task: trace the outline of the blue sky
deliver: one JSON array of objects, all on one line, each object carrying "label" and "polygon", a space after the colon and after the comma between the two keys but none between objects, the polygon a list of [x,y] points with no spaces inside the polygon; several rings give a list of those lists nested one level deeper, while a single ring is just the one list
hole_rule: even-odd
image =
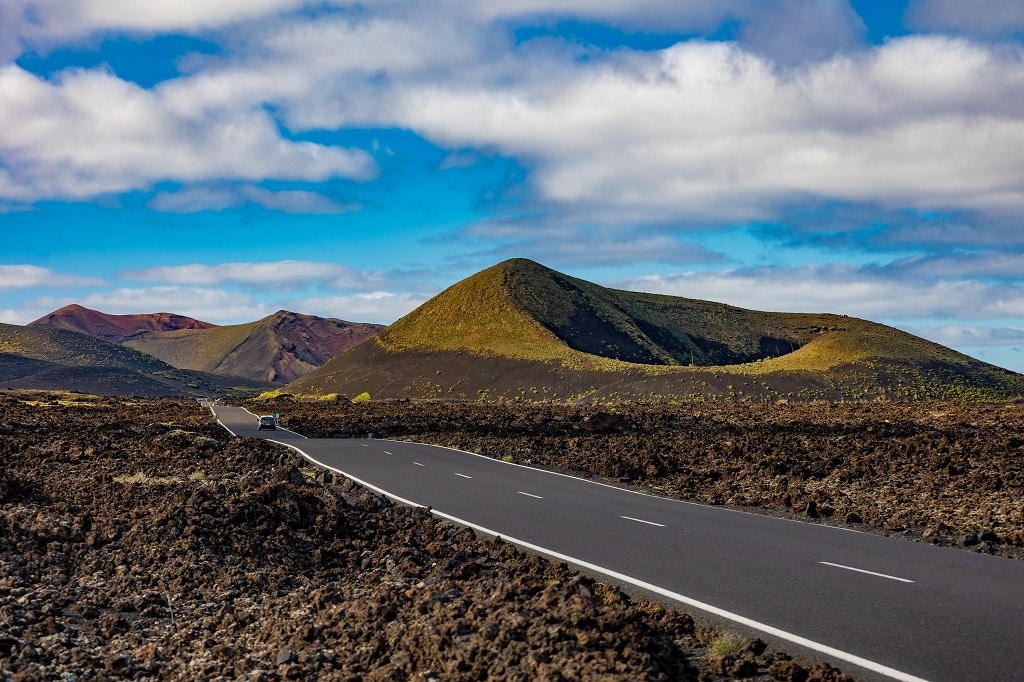
[{"label": "blue sky", "polygon": [[1017,0],[511,0],[497,2],[389,0],[352,3],[332,0],[3,0],[0,17],[0,321],[23,324],[71,302],[111,313],[174,312],[221,324],[255,320],[279,309],[388,324],[452,283],[506,258],[523,257],[607,286],[713,300],[755,309],[841,313],[889,323],[995,364],[1024,371],[1024,5]]}]

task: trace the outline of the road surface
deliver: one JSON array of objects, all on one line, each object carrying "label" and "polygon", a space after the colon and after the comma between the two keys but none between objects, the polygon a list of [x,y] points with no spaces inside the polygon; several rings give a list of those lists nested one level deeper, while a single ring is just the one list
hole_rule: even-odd
[{"label": "road surface", "polygon": [[758,632],[768,641],[787,642],[862,679],[933,680],[1024,680],[1024,562],[847,530],[661,498],[442,447],[378,439],[309,439],[287,430],[257,431],[257,418],[244,409],[217,405],[212,407],[221,423],[236,436],[268,438],[298,450],[309,459],[408,504],[431,507],[434,513],[642,590]]}]

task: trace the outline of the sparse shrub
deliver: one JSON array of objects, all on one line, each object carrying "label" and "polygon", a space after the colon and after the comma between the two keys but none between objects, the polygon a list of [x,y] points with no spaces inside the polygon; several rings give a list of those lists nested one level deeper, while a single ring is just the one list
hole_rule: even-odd
[{"label": "sparse shrub", "polygon": [[748,640],[744,637],[736,633],[724,633],[715,638],[708,647],[708,654],[713,657],[720,656],[736,656],[745,649],[748,644]]},{"label": "sparse shrub", "polygon": [[367,392],[363,392],[352,398],[351,403],[358,403],[367,402],[371,400],[371,395]]}]

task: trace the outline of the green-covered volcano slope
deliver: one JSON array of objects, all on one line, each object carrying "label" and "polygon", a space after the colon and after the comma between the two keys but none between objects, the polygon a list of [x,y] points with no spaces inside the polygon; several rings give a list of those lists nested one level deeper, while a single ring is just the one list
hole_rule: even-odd
[{"label": "green-covered volcano slope", "polygon": [[1024,377],[890,327],[841,315],[759,312],[707,301],[610,289],[556,272],[529,260],[513,259],[493,266],[450,287],[374,337],[288,385],[288,391],[301,395],[370,393],[374,398],[435,398],[501,400],[617,400],[910,399],[1002,400],[1024,394]]}]

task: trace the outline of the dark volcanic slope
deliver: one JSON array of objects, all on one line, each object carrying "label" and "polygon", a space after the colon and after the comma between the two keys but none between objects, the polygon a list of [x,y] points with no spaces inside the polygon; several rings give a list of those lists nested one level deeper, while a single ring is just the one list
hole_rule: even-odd
[{"label": "dark volcanic slope", "polygon": [[125,339],[143,332],[156,331],[160,332],[184,329],[207,329],[215,325],[181,315],[166,313],[122,315],[112,315],[93,310],[77,305],[68,305],[28,324],[31,326],[38,326],[80,332],[113,343],[119,343]]},{"label": "dark volcanic slope", "polygon": [[290,385],[297,394],[354,394],[365,391],[376,397],[495,399],[619,400],[628,399],[691,400],[852,399],[878,398],[925,399],[1002,399],[1024,393],[1024,378],[894,328],[841,315],[756,312],[711,302],[609,289],[567,276],[527,260],[517,259],[501,263],[453,285],[379,334]]},{"label": "dark volcanic slope", "polygon": [[106,342],[86,334],[60,329],[0,324],[0,380],[4,387],[63,390],[74,390],[101,395],[135,395],[149,397],[167,396],[249,394],[270,388],[271,384],[243,378],[177,369],[158,359],[124,346]]},{"label": "dark volcanic slope", "polygon": [[377,334],[384,327],[374,324],[358,323],[281,311],[254,323],[198,329],[143,333],[125,341],[125,345],[152,355],[180,368],[228,374],[264,381],[283,383],[297,379],[348,349]]}]

